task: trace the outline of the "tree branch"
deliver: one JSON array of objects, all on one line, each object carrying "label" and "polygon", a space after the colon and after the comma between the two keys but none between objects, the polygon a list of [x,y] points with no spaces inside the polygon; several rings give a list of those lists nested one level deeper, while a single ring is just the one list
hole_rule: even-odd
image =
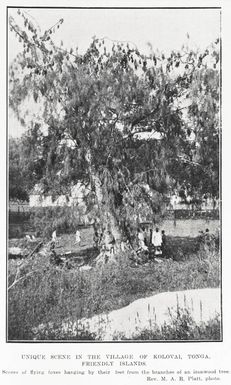
[{"label": "tree branch", "polygon": [[[40,271],[40,269],[39,269],[32,271],[26,274],[18,279],[15,279],[13,283],[8,287],[8,291],[9,290],[13,287],[19,282],[24,279],[28,276],[38,271]],[[17,274],[16,275],[17,277]]]},{"label": "tree branch", "polygon": [[136,125],[144,120],[154,114],[158,111],[160,104],[160,100],[158,104],[153,110],[152,110],[148,113],[144,115],[143,115],[140,117],[135,119],[131,124],[131,128],[132,128]]},{"label": "tree branch", "polygon": [[25,266],[29,261],[34,254],[43,243],[43,241],[42,241],[38,243],[34,248],[26,259],[26,260],[21,263],[18,267],[13,283],[8,287],[8,290],[13,287],[13,286],[24,278],[32,273],[32,272],[29,273],[22,277],[18,278],[21,268]]}]

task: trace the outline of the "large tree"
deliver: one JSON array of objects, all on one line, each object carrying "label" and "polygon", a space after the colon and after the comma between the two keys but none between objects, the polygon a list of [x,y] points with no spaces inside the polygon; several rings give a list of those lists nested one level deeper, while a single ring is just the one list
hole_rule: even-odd
[{"label": "large tree", "polygon": [[[207,68],[215,78],[213,64],[217,59],[215,46],[201,54],[186,47],[183,52],[173,52],[167,57],[157,54],[151,50],[149,55],[143,55],[133,44],[113,43],[95,38],[84,55],[72,50],[68,52],[63,46],[57,47],[52,41],[52,35],[62,23],[62,19],[51,29],[39,34],[39,32],[23,13],[19,11],[24,21],[24,28],[20,28],[11,16],[10,27],[22,44],[22,51],[10,67],[10,105],[22,120],[24,118],[22,105],[32,100],[42,106],[42,125],[34,119],[26,137],[27,146],[34,149],[35,162],[43,164],[39,168],[40,179],[46,188],[57,191],[61,188],[67,191],[78,179],[91,186],[97,206],[97,220],[103,231],[109,229],[113,235],[119,250],[122,235],[129,236],[131,227],[143,212],[153,218],[159,214],[166,194],[176,185],[179,173],[189,164],[195,166],[192,141],[190,141],[191,129],[190,119],[203,119],[202,112],[205,101],[200,94],[200,110],[196,111],[195,102],[200,82],[194,81],[200,72],[206,87],[205,77],[210,78]],[[213,124],[215,116],[211,109],[209,115],[209,125]],[[197,121],[197,140],[201,140],[200,129]],[[188,97],[192,102],[190,107],[183,102]]]}]

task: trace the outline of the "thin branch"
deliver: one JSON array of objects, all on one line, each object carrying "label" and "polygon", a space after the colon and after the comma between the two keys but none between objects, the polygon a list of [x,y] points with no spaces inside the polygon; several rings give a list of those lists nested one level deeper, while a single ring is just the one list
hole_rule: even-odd
[{"label": "thin branch", "polygon": [[40,32],[41,32],[41,29],[38,22],[34,16],[33,16],[28,12],[24,10],[22,13],[23,14],[24,13],[34,20],[35,21]]},{"label": "thin branch", "polygon": [[136,118],[131,124],[132,129],[135,125],[136,125],[149,117],[157,112],[160,106],[160,100],[158,104],[153,110],[152,110],[148,113],[144,115],[140,116],[142,117]]},{"label": "thin branch", "polygon": [[42,39],[46,37],[51,30],[57,26],[57,25],[62,24],[63,20],[64,19],[61,19],[57,22],[47,30],[45,31],[42,37]]},{"label": "thin branch", "polygon": [[18,279],[14,280],[14,281],[8,288],[8,290],[15,286],[16,284],[30,275],[38,271],[40,271],[40,269],[39,269],[32,271],[26,274]]},{"label": "thin branch", "polygon": [[24,259],[18,267],[15,275],[15,276],[13,284],[7,289],[10,289],[12,287],[23,278],[24,277],[22,277],[18,279],[17,279],[19,275],[21,268],[28,264],[29,260],[31,259],[34,254],[43,243],[43,241],[40,241],[34,248],[31,252],[27,257],[25,261]]},{"label": "thin branch", "polygon": [[104,40],[108,40],[114,43],[120,43],[127,44],[125,43],[129,44],[129,43],[135,46],[135,47],[138,52],[138,49],[135,43],[131,41],[127,41],[119,40],[112,39],[106,36],[105,36],[101,38],[97,38],[97,40],[102,40],[100,41]]},{"label": "thin branch", "polygon": [[202,168],[204,167],[199,163],[194,161],[192,161],[190,160],[185,158],[182,156],[178,156],[178,159],[182,161],[193,165],[198,166]]},{"label": "thin branch", "polygon": [[40,241],[31,252],[29,255],[28,257],[27,255],[27,262],[28,260],[28,259],[32,257],[33,255],[43,243],[43,241]]},{"label": "thin branch", "polygon": [[10,20],[10,28],[12,28],[19,37],[25,41],[26,40],[28,44],[32,44],[33,43],[29,42],[28,38],[26,39],[25,35],[23,36],[12,23]]},{"label": "thin branch", "polygon": [[63,47],[54,46],[57,50],[61,51],[69,55],[79,59],[81,57],[77,55],[76,55],[71,52],[70,53],[67,49],[61,48]]}]

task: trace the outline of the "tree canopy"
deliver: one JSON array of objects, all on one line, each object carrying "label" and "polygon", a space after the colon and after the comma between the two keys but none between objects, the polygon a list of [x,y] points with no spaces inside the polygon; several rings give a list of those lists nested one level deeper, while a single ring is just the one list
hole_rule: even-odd
[{"label": "tree canopy", "polygon": [[144,55],[130,43],[112,42],[94,37],[86,52],[81,55],[77,49],[68,51],[62,46],[58,47],[52,42],[52,33],[63,24],[63,19],[50,29],[43,33],[39,32],[28,18],[19,10],[25,27],[20,27],[11,16],[9,21],[11,29],[22,43],[22,51],[9,68],[10,88],[9,103],[22,121],[29,112],[21,107],[33,101],[42,106],[42,121],[34,119],[24,139],[25,159],[29,159],[36,177],[47,190],[68,193],[71,186],[79,180],[91,185],[99,209],[98,213],[101,223],[107,223],[116,239],[120,238],[121,229],[125,230],[145,211],[146,215],[152,218],[160,214],[165,196],[178,187],[184,185],[194,194],[210,193],[218,197],[219,176],[219,39],[204,52],[194,51],[186,46],[180,51],[174,51],[167,57],[163,54],[158,54],[151,49],[149,55]]}]

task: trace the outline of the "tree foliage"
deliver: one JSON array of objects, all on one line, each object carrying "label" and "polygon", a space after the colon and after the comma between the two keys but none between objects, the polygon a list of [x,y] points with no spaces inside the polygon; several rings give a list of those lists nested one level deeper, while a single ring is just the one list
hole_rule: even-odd
[{"label": "tree foliage", "polygon": [[23,182],[24,182],[22,168],[21,169],[20,148],[19,141],[14,139],[10,139],[9,142],[9,198],[13,200],[28,200],[28,193]]},{"label": "tree foliage", "polygon": [[63,19],[50,29],[40,34],[30,20],[19,10],[25,26],[21,27],[10,17],[10,28],[23,45],[22,51],[10,67],[10,105],[22,120],[24,118],[22,105],[32,100],[43,107],[42,117],[45,127],[34,120],[31,128],[24,140],[25,145],[33,159],[34,172],[46,188],[57,192],[61,189],[67,191],[78,180],[91,185],[99,210],[98,215],[102,224],[109,223],[115,238],[119,238],[119,229],[125,228],[140,217],[143,209],[153,218],[161,212],[163,197],[177,186],[185,184],[195,191],[205,192],[206,188],[217,196],[218,172],[219,115],[219,65],[219,39],[203,53],[193,51],[186,46],[180,51],[174,51],[167,57],[150,50],[150,55],[143,55],[133,44],[116,43],[94,38],[86,52],[81,55],[72,49],[68,52],[63,46],[57,47],[52,41],[52,33],[63,24]]}]

